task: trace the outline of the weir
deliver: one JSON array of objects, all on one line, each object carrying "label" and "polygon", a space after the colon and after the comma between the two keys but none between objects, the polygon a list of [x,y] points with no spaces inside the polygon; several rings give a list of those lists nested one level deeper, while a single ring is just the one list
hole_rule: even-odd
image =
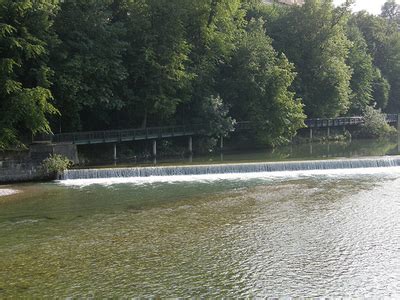
[{"label": "weir", "polygon": [[61,180],[88,179],[131,177],[168,176],[191,175],[248,173],[267,172],[292,171],[321,170],[338,169],[373,168],[393,167],[400,166],[400,156],[386,156],[384,157],[374,157],[355,159],[340,159],[326,160],[304,161],[273,162],[255,163],[227,164],[205,165],[177,166],[153,167],[120,168],[104,169],[77,169],[64,171],[61,175]]}]

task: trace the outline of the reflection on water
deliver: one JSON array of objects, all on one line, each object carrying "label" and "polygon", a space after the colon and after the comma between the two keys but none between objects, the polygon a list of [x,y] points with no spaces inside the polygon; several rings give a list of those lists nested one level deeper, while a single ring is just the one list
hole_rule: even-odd
[{"label": "reflection on water", "polygon": [[[322,159],[340,157],[353,157],[372,156],[395,155],[400,154],[397,141],[383,140],[354,140],[345,142],[308,143],[296,145],[291,145],[279,147],[273,150],[266,150],[251,154],[245,153],[244,154],[226,153],[222,155],[218,154],[214,156],[209,157],[210,160],[219,161],[272,161],[291,160],[314,159]],[[201,162],[204,157],[200,157],[196,159]]]},{"label": "reflection on water", "polygon": [[150,182],[68,187],[55,184],[27,185],[19,187],[26,192],[9,197],[0,204],[0,298],[15,297],[131,297],[135,296],[150,297],[207,297],[298,296],[397,297],[400,293],[400,172],[342,175],[327,172],[302,176],[183,182]]},{"label": "reflection on water", "polygon": [[152,159],[148,161],[136,162],[131,163],[123,161],[113,162],[110,167],[120,166],[139,165],[147,166],[145,165],[195,164],[229,162],[247,162],[270,161],[295,160],[312,159],[321,159],[343,157],[379,156],[390,155],[396,155],[400,154],[399,144],[397,140],[390,140],[385,139],[381,140],[356,140],[339,142],[313,143],[307,143],[303,144],[282,146],[272,150],[267,149],[250,152],[235,152],[211,153],[207,155],[192,155],[182,158],[173,158],[169,159],[163,158]]}]

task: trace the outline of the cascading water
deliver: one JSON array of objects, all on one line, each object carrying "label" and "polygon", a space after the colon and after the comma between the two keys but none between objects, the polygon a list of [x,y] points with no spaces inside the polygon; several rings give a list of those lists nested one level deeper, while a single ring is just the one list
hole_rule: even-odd
[{"label": "cascading water", "polygon": [[339,159],[329,160],[307,161],[279,162],[252,163],[240,164],[195,165],[189,166],[146,167],[140,168],[123,168],[101,169],[85,169],[67,170],[62,174],[60,179],[64,180],[83,179],[117,178],[126,177],[172,176],[185,175],[225,174],[244,173],[295,171],[318,170],[341,169],[369,168],[392,167],[400,166],[400,156],[394,156],[390,157],[378,157],[354,159]]}]

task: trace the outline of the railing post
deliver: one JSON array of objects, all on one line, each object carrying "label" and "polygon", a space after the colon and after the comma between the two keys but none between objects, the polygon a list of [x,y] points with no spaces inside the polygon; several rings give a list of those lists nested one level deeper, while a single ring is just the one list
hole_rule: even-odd
[{"label": "railing post", "polygon": [[115,142],[113,145],[113,156],[114,162],[117,161],[117,145]]},{"label": "railing post", "polygon": [[188,151],[191,155],[193,152],[193,141],[192,136],[189,136],[188,143]]},{"label": "railing post", "polygon": [[152,142],[152,152],[154,159],[157,155],[157,142],[158,141],[154,140]]}]

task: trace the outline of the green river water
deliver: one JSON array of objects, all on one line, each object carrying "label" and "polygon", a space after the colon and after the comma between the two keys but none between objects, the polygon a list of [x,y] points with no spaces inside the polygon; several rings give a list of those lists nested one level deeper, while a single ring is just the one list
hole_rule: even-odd
[{"label": "green river water", "polygon": [[[118,181],[106,180],[94,184],[89,180],[15,185],[6,187],[20,190],[18,194],[0,197],[0,298],[60,298],[203,297],[340,297],[400,297],[400,167],[391,168],[323,171],[285,172],[274,174],[239,174],[130,179]],[[371,155],[396,154],[397,145],[389,143],[376,147],[371,143],[351,147],[353,152]],[[235,161],[254,160],[261,153],[236,156]]]}]

